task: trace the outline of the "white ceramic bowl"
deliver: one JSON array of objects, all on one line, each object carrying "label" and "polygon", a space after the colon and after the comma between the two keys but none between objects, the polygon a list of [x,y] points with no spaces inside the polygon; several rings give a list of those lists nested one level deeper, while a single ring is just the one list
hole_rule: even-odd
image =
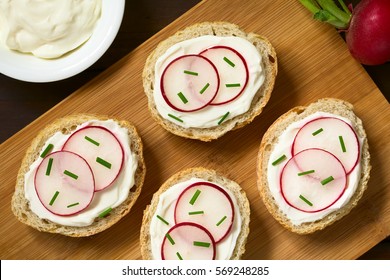
[{"label": "white ceramic bowl", "polygon": [[77,74],[85,70],[98,60],[107,50],[115,38],[117,34],[121,24],[124,12],[125,0],[102,0],[102,13],[100,18],[90,39],[77,49],[62,57],[55,59],[48,60],[35,57],[31,54],[25,54],[18,52],[9,50],[6,46],[0,45],[0,73],[19,80],[31,82],[52,82],[68,78]]}]

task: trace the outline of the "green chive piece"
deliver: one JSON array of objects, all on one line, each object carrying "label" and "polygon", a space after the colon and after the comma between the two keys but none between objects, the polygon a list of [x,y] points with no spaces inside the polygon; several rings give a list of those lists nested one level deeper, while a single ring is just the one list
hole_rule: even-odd
[{"label": "green chive piece", "polygon": [[64,174],[76,180],[78,179],[78,175],[75,174],[67,170],[66,171],[65,169]]},{"label": "green chive piece", "polygon": [[96,162],[97,162],[102,165],[109,169],[111,169],[112,164],[99,157],[96,158]]},{"label": "green chive piece", "polygon": [[195,215],[204,214],[204,211],[192,211],[194,212],[190,212],[187,214],[191,215]]},{"label": "green chive piece", "polygon": [[313,206],[313,203],[311,202],[303,196],[301,195],[300,194],[299,198],[304,201],[304,202],[310,206]]},{"label": "green chive piece", "polygon": [[230,87],[239,87],[242,85],[240,83],[237,83],[233,84],[225,84],[225,86],[229,88]]},{"label": "green chive piece", "polygon": [[225,216],[215,225],[218,226],[219,226],[226,220],[227,216]]},{"label": "green chive piece", "polygon": [[177,94],[181,100],[184,104],[188,103],[188,101],[182,92],[180,92]]},{"label": "green chive piece", "polygon": [[207,89],[210,85],[208,82],[202,89],[201,88],[200,94],[203,94]]},{"label": "green chive piece", "polygon": [[85,139],[86,140],[97,146],[101,145],[100,144],[100,143],[91,138],[87,136],[84,137]]},{"label": "green chive piece", "polygon": [[101,218],[103,218],[107,216],[112,210],[112,208],[110,207],[104,210],[104,211],[100,213],[98,217]]},{"label": "green chive piece", "polygon": [[164,224],[169,225],[169,222],[168,222],[163,218],[161,216],[157,215],[157,218],[163,222]]},{"label": "green chive piece", "polygon": [[323,128],[321,128],[312,133],[313,136],[315,136],[323,131]]},{"label": "green chive piece", "polygon": [[54,145],[52,144],[48,144],[48,145],[45,149],[40,156],[42,158],[46,157],[47,154],[53,149]]},{"label": "green chive piece", "polygon": [[222,59],[232,67],[235,67],[235,64],[230,60],[226,57],[225,57]]},{"label": "green chive piece", "polygon": [[309,170],[307,171],[303,171],[305,172],[298,173],[298,176],[301,176],[313,173],[316,171],[314,170]]},{"label": "green chive piece", "polygon": [[183,260],[183,259],[179,252],[176,252],[176,254],[179,260]]},{"label": "green chive piece", "polygon": [[171,244],[171,245],[175,245],[175,243],[173,239],[169,234],[168,232],[166,235],[166,237],[169,241]]},{"label": "green chive piece", "polygon": [[321,184],[324,185],[334,180],[335,179],[331,176],[329,176],[329,177],[321,181]]},{"label": "green chive piece", "polygon": [[275,166],[282,162],[283,161],[287,159],[286,155],[283,155],[277,159],[273,162],[272,163],[273,166]]},{"label": "green chive piece", "polygon": [[211,244],[206,242],[194,241],[193,244],[195,246],[209,248]]},{"label": "green chive piece", "polygon": [[50,175],[53,162],[53,158],[50,158],[47,166],[46,172],[46,176],[49,176]]},{"label": "green chive piece", "polygon": [[79,202],[77,202],[72,204],[71,204],[66,207],[69,208],[79,205]]},{"label": "green chive piece", "polygon": [[343,152],[345,153],[346,151],[346,149],[344,141],[342,136],[339,136],[339,141]]},{"label": "green chive piece", "polygon": [[184,73],[187,74],[191,75],[198,76],[198,73],[197,72],[187,71],[189,70],[184,70]]},{"label": "green chive piece", "polygon": [[194,205],[195,202],[199,196],[201,192],[199,189],[197,190],[196,191],[192,197],[189,203],[192,205]]},{"label": "green chive piece", "polygon": [[222,116],[218,123],[219,126],[226,118],[227,118],[230,113],[229,111],[224,115]]},{"label": "green chive piece", "polygon": [[50,206],[52,206],[59,194],[59,191],[56,191],[49,203]]},{"label": "green chive piece", "polygon": [[168,116],[176,120],[176,121],[183,122],[181,123],[185,122],[181,119],[171,114],[168,114]]}]

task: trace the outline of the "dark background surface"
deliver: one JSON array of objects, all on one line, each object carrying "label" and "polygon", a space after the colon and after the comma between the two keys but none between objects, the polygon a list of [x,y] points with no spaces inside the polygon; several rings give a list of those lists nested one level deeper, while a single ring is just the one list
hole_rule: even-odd
[{"label": "dark background surface", "polygon": [[[200,2],[200,0],[143,0],[141,1],[126,1],[126,8],[123,21],[117,37],[106,53],[93,66],[81,73],[69,79],[50,83],[31,83],[19,81],[0,74],[0,121],[1,125],[0,134],[0,144],[5,141],[14,134],[23,128],[86,83],[130,52],[143,42],[180,16],[193,6]],[[365,66],[366,70],[388,101],[390,100],[390,63],[378,66]],[[390,239],[389,237],[361,257],[361,259],[390,259]]]}]

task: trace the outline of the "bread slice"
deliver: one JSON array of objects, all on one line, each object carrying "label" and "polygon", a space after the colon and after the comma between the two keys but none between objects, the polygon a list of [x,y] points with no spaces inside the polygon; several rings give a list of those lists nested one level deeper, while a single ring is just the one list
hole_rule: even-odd
[{"label": "bread slice", "polygon": [[153,259],[151,245],[150,230],[150,224],[152,219],[155,214],[159,201],[160,195],[166,191],[172,186],[180,182],[186,181],[194,177],[208,181],[222,186],[229,190],[236,198],[242,220],[242,223],[239,235],[233,252],[231,258],[233,261],[241,258],[245,251],[245,246],[249,232],[250,210],[249,202],[245,193],[237,183],[224,177],[213,170],[200,167],[186,169],[177,173],[168,179],[153,196],[150,206],[149,204],[144,211],[143,219],[140,234],[141,253],[143,259],[148,260]]},{"label": "bread slice", "polygon": [[[291,231],[300,234],[308,234],[318,230],[321,230],[347,215],[357,204],[367,187],[371,169],[369,149],[366,134],[361,120],[354,114],[352,104],[342,100],[330,98],[324,98],[305,107],[303,106],[295,107],[280,117],[272,124],[264,135],[262,139],[258,155],[257,169],[258,187],[261,196],[266,207],[273,217],[286,228]],[[355,131],[359,137],[364,138],[361,148],[361,176],[356,190],[348,203],[338,210],[332,212],[321,219],[313,222],[308,222],[298,225],[294,225],[280,210],[273,196],[270,191],[267,176],[267,165],[270,159],[270,155],[284,130],[292,123],[301,120],[310,115],[319,111],[334,114],[349,119],[352,123]]]},{"label": "bread slice", "polygon": [[[12,210],[14,214],[21,222],[30,226],[40,231],[60,234],[75,237],[89,236],[100,232],[110,227],[117,222],[128,213],[137,199],[141,191],[146,171],[143,155],[143,145],[135,127],[130,123],[123,120],[119,120],[105,116],[100,116],[89,114],[76,114],[61,118],[46,126],[36,137],[28,149],[20,167],[17,177],[15,189],[12,199]],[[34,161],[38,158],[45,143],[51,136],[60,131],[64,134],[69,134],[76,129],[77,126],[91,120],[99,120],[103,121],[109,119],[114,120],[122,127],[128,129],[128,135],[131,145],[130,150],[135,154],[138,161],[138,166],[135,173],[135,184],[131,189],[127,198],[122,204],[112,210],[109,215],[103,218],[97,218],[91,225],[82,227],[60,225],[45,219],[41,219],[30,209],[29,202],[25,197],[24,187],[25,179],[25,175]]]},{"label": "bread slice", "polygon": [[[246,33],[236,25],[228,22],[203,22],[188,27],[183,30],[178,32],[164,41],[162,41],[148,57],[143,72],[143,82],[144,90],[148,98],[148,107],[154,119],[164,128],[172,133],[183,137],[205,141],[210,141],[220,137],[229,131],[240,128],[251,122],[257,116],[262,112],[263,108],[267,103],[269,99],[274,86],[275,79],[277,74],[277,57],[273,47],[267,38],[253,33]],[[265,81],[256,94],[253,99],[249,110],[245,113],[228,120],[220,125],[209,128],[185,128],[180,126],[161,117],[157,110],[153,96],[155,76],[155,65],[158,58],[165,53],[168,48],[179,42],[204,35],[225,36],[236,36],[245,39],[254,45],[263,58],[262,62],[265,75]]]}]

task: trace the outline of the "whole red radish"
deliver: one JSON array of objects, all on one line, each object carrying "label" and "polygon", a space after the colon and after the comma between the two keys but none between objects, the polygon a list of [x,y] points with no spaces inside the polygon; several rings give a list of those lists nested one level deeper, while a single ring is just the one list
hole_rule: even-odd
[{"label": "whole red radish", "polygon": [[346,35],[346,41],[352,55],[363,64],[370,65],[375,65],[382,64],[390,60],[390,0],[362,0],[353,10],[351,20]]},{"label": "whole red radish", "polygon": [[315,19],[331,24],[341,31],[346,32],[346,41],[351,54],[355,58],[361,63],[367,65],[378,65],[390,61],[390,0],[361,0],[352,11],[348,9],[343,0],[299,0],[303,5],[313,13]]}]

